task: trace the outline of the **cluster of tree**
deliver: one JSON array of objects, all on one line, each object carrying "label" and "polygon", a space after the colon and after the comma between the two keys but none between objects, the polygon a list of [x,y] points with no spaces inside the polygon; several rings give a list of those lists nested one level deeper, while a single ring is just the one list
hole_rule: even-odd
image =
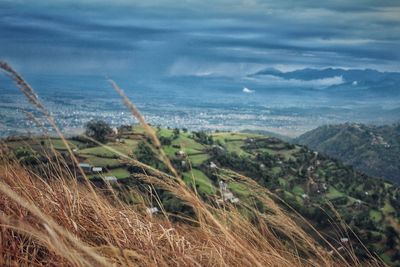
[{"label": "cluster of tree", "polygon": [[133,150],[134,155],[136,156],[137,160],[148,165],[155,165],[158,161],[156,155],[153,151],[152,149],[146,142],[142,141],[141,141],[136,148],[136,149]]},{"label": "cluster of tree", "polygon": [[253,139],[249,139],[244,147],[244,148],[249,149],[253,149],[268,148],[276,150],[290,150],[295,148],[294,144],[287,143],[280,140],[276,138],[267,138],[265,139],[259,139],[261,140]]},{"label": "cluster of tree", "polygon": [[190,171],[190,167],[189,163],[185,160],[175,158],[171,160],[171,162],[175,169],[180,173],[181,173],[185,172]]},{"label": "cluster of tree", "polygon": [[174,128],[171,136],[170,137],[164,136],[160,136],[158,137],[160,141],[161,145],[166,146],[171,145],[173,140],[176,140],[180,135],[180,130],[178,128]]},{"label": "cluster of tree", "polygon": [[161,144],[161,145],[166,146],[167,146],[171,145],[172,141],[172,138],[163,136],[161,136],[160,135],[159,140]]},{"label": "cluster of tree", "polygon": [[214,142],[213,138],[205,132],[204,131],[201,131],[197,132],[193,132],[193,139],[198,142],[205,145],[212,145]]},{"label": "cluster of tree", "polygon": [[25,165],[36,165],[43,161],[43,157],[29,147],[20,147],[16,149],[14,153],[19,162]]},{"label": "cluster of tree", "polygon": [[277,157],[274,156],[267,152],[261,152],[256,155],[256,160],[259,161],[267,167],[271,167],[276,166]]},{"label": "cluster of tree", "polygon": [[94,139],[102,143],[106,141],[106,137],[110,134],[111,134],[112,130],[109,124],[104,121],[100,120],[92,120],[88,122],[87,122],[85,126],[85,134],[89,137]]},{"label": "cluster of tree", "polygon": [[248,157],[244,156],[240,156],[234,152],[225,152],[227,153],[214,154],[211,160],[226,168],[234,170],[242,173],[258,181],[261,185],[265,186],[272,181],[271,176],[268,169],[263,168],[260,163]]}]

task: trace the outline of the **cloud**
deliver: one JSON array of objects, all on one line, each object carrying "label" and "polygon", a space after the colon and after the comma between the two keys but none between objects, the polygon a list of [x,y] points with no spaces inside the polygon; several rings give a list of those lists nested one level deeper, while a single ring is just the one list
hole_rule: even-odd
[{"label": "cloud", "polygon": [[250,89],[246,87],[244,87],[242,91],[244,93],[250,94],[255,92],[255,91]]},{"label": "cloud", "polygon": [[193,76],[202,77],[207,76],[230,77],[243,77],[261,70],[265,67],[265,65],[254,63],[244,63],[222,62],[205,61],[201,62],[197,61],[193,61],[189,59],[179,59],[173,63],[168,72],[169,75],[174,76]]},{"label": "cloud", "polygon": [[[261,66],[300,66],[320,68],[330,66],[357,68],[369,67],[384,70],[400,70],[400,37],[400,2],[387,0],[378,1],[368,0],[345,1],[337,0],[321,3],[315,0],[298,1],[292,0],[275,1],[253,0],[188,0],[178,4],[171,0],[156,0],[142,1],[120,0],[115,1],[97,0],[48,1],[38,0],[33,4],[18,0],[0,1],[0,57],[25,66],[28,71],[44,72],[45,66],[37,69],[36,64],[45,58],[52,62],[47,71],[79,71],[89,64],[91,73],[126,69],[127,73],[135,73],[139,76],[183,75],[236,77],[250,73]],[[207,15],[200,10],[209,10]]]},{"label": "cloud", "polygon": [[271,75],[260,75],[256,77],[247,78],[250,80],[258,82],[258,83],[278,86],[299,87],[320,88],[324,88],[335,85],[339,85],[345,83],[345,81],[342,76],[338,76],[320,79],[310,80],[287,79]]}]

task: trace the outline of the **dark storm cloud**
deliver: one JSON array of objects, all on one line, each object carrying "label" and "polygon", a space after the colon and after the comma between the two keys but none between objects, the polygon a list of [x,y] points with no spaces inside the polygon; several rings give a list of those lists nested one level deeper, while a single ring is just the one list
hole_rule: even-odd
[{"label": "dark storm cloud", "polygon": [[14,16],[3,16],[0,20],[1,38],[3,41],[12,40],[16,40],[29,43],[45,43],[49,42],[62,46],[73,46],[77,47],[81,45],[88,46],[94,49],[114,49],[118,50],[131,48],[130,43],[134,43],[141,40],[162,40],[164,34],[167,34],[172,31],[165,29],[156,29],[144,26],[124,25],[110,25],[81,20],[85,18],[76,18],[61,16],[52,16],[46,15],[42,16],[36,15],[22,17]]},{"label": "dark storm cloud", "polygon": [[235,63],[244,74],[256,68],[281,65],[318,67],[331,66],[356,67],[371,67],[383,69],[399,70],[400,46],[400,4],[396,1],[334,1],[324,2],[312,0],[303,1],[211,0],[200,1],[188,0],[182,3],[171,1],[76,1],[65,2],[39,1],[32,5],[22,1],[4,1],[0,3],[0,57],[11,61],[27,71],[44,71],[47,67],[42,65],[38,69],[38,62],[46,61],[49,70],[57,72],[96,72],[125,71],[157,76],[165,74],[188,74],[221,72],[223,67],[233,72]]}]

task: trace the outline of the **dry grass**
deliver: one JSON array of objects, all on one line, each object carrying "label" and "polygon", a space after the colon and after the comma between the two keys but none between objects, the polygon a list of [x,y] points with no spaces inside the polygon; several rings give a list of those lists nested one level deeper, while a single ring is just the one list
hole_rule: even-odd
[{"label": "dry grass", "polygon": [[[332,248],[333,252],[329,253],[308,234],[303,231],[270,197],[271,193],[248,178],[229,171],[224,171],[228,176],[244,181],[268,209],[269,213],[261,213],[251,206],[241,206],[254,214],[252,220],[242,214],[236,207],[227,205],[222,207],[205,202],[190,188],[183,183],[160,148],[158,138],[152,131],[147,130],[152,142],[160,152],[160,158],[169,168],[171,175],[156,170],[125,155],[122,155],[127,161],[144,169],[146,174],[135,175],[137,179],[170,192],[192,208],[196,215],[191,218],[184,218],[192,224],[170,222],[168,213],[164,212],[164,216],[151,216],[145,211],[148,204],[146,196],[142,195],[143,203],[134,206],[125,204],[116,197],[117,193],[109,186],[107,195],[93,187],[86,178],[86,183],[77,183],[77,174],[67,167],[67,163],[60,157],[41,168],[40,175],[19,163],[0,145],[0,264],[10,266],[119,266],[311,266],[379,266],[378,262],[359,263],[349,249],[350,257],[344,258]],[[40,102],[29,85],[9,65],[0,62],[0,66],[16,83],[29,100],[43,112],[64,141],[71,154],[72,160],[77,161],[50,114]],[[144,119],[118,86],[113,82],[114,87],[122,97],[124,102],[142,124],[147,125]],[[48,155],[50,160],[55,155]]]}]

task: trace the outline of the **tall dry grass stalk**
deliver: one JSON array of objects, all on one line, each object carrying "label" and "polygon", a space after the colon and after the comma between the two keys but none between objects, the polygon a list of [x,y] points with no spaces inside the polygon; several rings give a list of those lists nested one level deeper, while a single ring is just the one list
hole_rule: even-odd
[{"label": "tall dry grass stalk", "polygon": [[[8,64],[4,61],[0,61],[0,69],[4,71],[6,75],[10,77],[14,81],[16,85],[19,89],[26,97],[45,117],[49,123],[56,132],[61,139],[75,165],[78,169],[80,173],[84,178],[87,187],[92,193],[95,199],[95,202],[99,204],[97,207],[97,211],[98,215],[104,217],[105,222],[111,225],[109,221],[107,216],[105,216],[105,212],[102,205],[100,205],[100,201],[97,196],[92,185],[89,180],[82,168],[80,167],[79,162],[72,150],[68,142],[64,136],[62,132],[55,122],[54,118],[51,114],[42,103],[33,89],[25,79]],[[76,183],[77,179],[73,179],[75,182],[75,187],[77,187]],[[117,242],[116,236],[113,236]],[[121,256],[125,258],[122,254]]]},{"label": "tall dry grass stalk", "polygon": [[[241,210],[245,209],[255,216],[250,219],[233,205],[219,206],[203,200],[190,188],[185,185],[163,152],[156,134],[118,86],[113,82],[113,86],[136,118],[140,121],[160,153],[160,157],[169,168],[172,175],[164,173],[119,152],[121,158],[145,170],[145,174],[136,174],[134,179],[139,179],[148,184],[168,191],[191,207],[195,213],[195,217],[180,216],[193,223],[187,224],[178,222],[172,223],[167,216],[151,216],[146,213],[146,198],[142,197],[143,202],[137,205],[128,205],[108,193],[114,189],[109,187],[105,194],[93,187],[87,178],[84,184],[77,183],[76,174],[67,167],[68,163],[62,158],[51,160],[43,169],[44,177],[17,162],[5,149],[0,149],[0,249],[0,265],[53,266],[310,266],[378,266],[380,262],[372,261],[362,264],[354,257],[343,258],[337,251],[329,253],[297,225],[293,219],[274,202],[269,191],[248,178],[231,171],[221,170],[221,174],[230,179],[240,179],[250,187],[255,197],[268,208],[268,213],[261,213],[254,206],[242,204]],[[77,162],[68,144],[50,114],[40,102],[31,87],[7,64],[2,62],[0,66],[14,81],[28,99],[43,112],[62,139],[73,160]],[[113,148],[103,145],[107,150]]]},{"label": "tall dry grass stalk", "polygon": [[146,133],[147,133],[151,140],[153,145],[158,152],[161,160],[167,167],[173,175],[175,177],[179,178],[179,176],[177,172],[166,155],[161,146],[161,142],[160,142],[154,129],[149,126],[145,119],[136,107],[129,99],[121,88],[112,80],[110,80],[110,82],[115,90],[121,97],[125,106],[130,110],[132,114],[139,122],[143,127]]}]

